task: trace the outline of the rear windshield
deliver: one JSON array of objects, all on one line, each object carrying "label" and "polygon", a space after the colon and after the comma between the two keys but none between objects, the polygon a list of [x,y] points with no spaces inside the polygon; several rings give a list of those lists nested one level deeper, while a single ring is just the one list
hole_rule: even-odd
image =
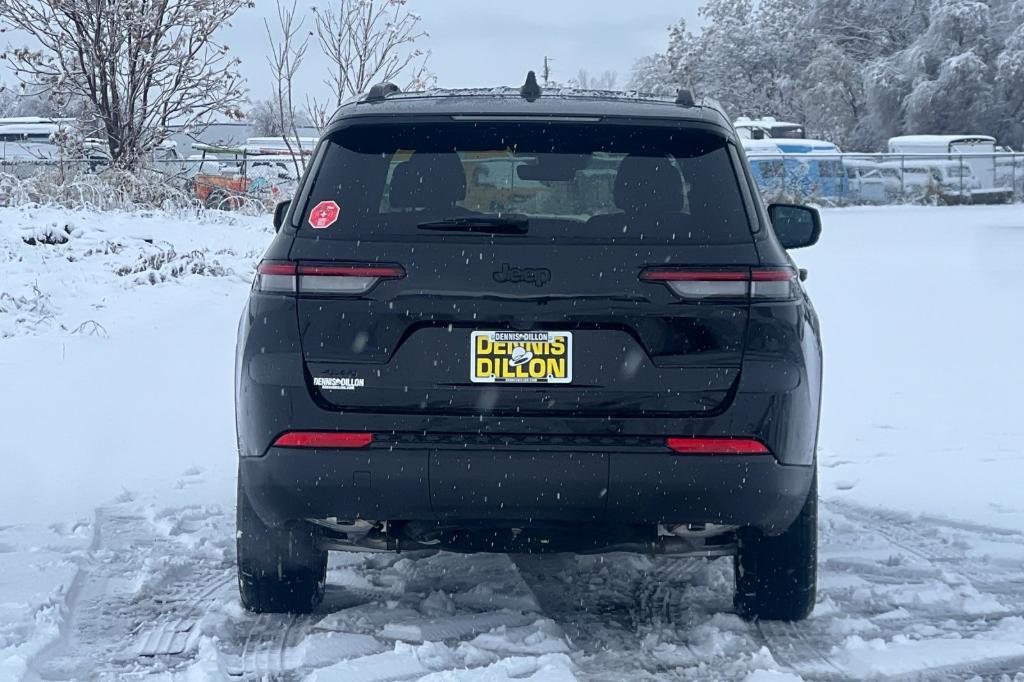
[{"label": "rear windshield", "polygon": [[[664,243],[688,242],[724,244],[752,241],[751,229],[726,140],[698,129],[569,123],[475,122],[440,124],[354,126],[329,139],[302,213],[300,230],[322,237],[347,239],[375,237],[429,238],[440,233],[422,226],[443,221],[515,221],[529,238]],[[328,219],[311,220],[314,211],[328,205]]]}]

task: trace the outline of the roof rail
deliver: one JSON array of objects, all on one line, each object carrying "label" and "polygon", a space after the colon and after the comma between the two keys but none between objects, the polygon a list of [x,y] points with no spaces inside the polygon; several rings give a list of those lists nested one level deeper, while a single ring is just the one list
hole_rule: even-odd
[{"label": "roof rail", "polygon": [[375,102],[384,101],[389,95],[401,92],[401,89],[396,85],[390,82],[376,84],[372,86],[362,101],[367,102]]},{"label": "roof rail", "polygon": [[524,84],[520,89],[521,96],[528,101],[533,102],[540,98],[542,94],[542,90],[537,81],[535,72],[532,70],[528,71],[526,80]]},{"label": "roof rail", "polygon": [[677,96],[675,100],[675,104],[684,107],[695,107],[695,100],[692,91],[687,88],[680,88],[678,91]]}]

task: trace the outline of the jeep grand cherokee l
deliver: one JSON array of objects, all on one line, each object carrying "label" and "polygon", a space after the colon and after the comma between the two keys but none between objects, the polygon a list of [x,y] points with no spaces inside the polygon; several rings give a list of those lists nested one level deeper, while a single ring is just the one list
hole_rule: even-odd
[{"label": "jeep grand cherokee l", "polygon": [[817,319],[786,249],[815,243],[821,228],[816,211],[796,206],[763,207],[747,169],[740,141],[722,111],[682,93],[678,100],[542,93],[530,84],[522,89],[404,93],[385,85],[340,108],[324,134],[294,198],[275,212],[276,235],[261,262],[241,321],[237,347],[236,406],[239,459],[237,556],[242,604],[254,611],[309,611],[323,596],[328,551],[597,552],[618,551],[736,557],[736,610],[746,617],[800,619],[814,604],[816,553],[816,445],[822,372]]}]

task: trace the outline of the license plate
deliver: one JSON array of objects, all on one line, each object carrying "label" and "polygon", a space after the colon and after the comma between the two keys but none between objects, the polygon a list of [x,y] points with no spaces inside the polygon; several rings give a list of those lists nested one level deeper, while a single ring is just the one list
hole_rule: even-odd
[{"label": "license plate", "polygon": [[471,381],[475,383],[570,383],[572,379],[572,334],[568,332],[548,332],[476,331],[471,333]]}]

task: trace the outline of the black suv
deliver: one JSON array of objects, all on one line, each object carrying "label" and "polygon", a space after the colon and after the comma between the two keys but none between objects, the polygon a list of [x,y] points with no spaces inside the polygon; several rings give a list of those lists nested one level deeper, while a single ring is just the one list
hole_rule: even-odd
[{"label": "black suv", "polygon": [[252,611],[309,611],[323,596],[328,550],[370,551],[440,549],[462,552],[633,552],[736,557],[736,608],[745,617],[800,619],[814,607],[816,561],[816,449],[822,364],[818,320],[786,249],[815,243],[821,223],[814,209],[788,205],[762,206],[735,131],[720,109],[681,92],[678,100],[577,93],[543,94],[531,78],[523,88],[402,93],[389,84],[339,108],[317,147],[294,200],[277,206],[276,235],[261,263],[238,331],[236,405],[239,460],[237,555],[242,603]]}]

